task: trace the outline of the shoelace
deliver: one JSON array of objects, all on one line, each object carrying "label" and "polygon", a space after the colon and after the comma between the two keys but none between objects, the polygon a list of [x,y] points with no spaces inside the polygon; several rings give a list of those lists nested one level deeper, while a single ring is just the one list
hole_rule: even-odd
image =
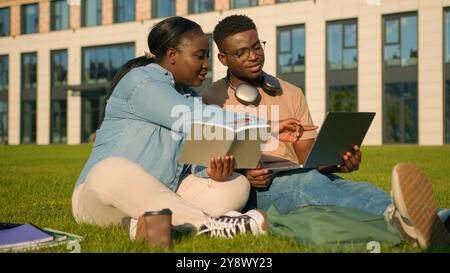
[{"label": "shoelace", "polygon": [[237,234],[236,226],[238,227],[240,232],[245,232],[246,228],[245,225],[245,221],[250,217],[243,215],[242,216],[234,217],[223,216],[220,218],[212,218],[211,216],[205,224],[205,228],[198,232],[197,235],[205,233],[210,233],[211,237],[215,236],[220,237],[233,238],[233,235]]}]

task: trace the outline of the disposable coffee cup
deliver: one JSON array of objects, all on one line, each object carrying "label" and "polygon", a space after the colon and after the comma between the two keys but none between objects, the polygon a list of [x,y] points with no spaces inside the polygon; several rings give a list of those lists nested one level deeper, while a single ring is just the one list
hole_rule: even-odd
[{"label": "disposable coffee cup", "polygon": [[145,221],[146,233],[147,241],[150,247],[153,247],[166,249],[170,247],[172,238],[171,230],[172,224],[172,211],[169,209],[165,209],[158,211],[151,211],[145,212],[143,216]]}]

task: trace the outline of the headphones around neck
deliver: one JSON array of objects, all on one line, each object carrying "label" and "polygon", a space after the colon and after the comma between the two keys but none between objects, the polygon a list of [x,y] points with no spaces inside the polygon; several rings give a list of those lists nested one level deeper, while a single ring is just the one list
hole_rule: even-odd
[{"label": "headphones around neck", "polygon": [[[229,78],[229,71],[227,71],[227,75],[224,79],[229,86],[233,89],[236,99],[241,103],[245,105],[258,105],[261,99],[261,96],[258,89],[254,86],[247,83],[242,83],[237,86],[233,86]],[[261,89],[270,96],[274,96],[280,94],[281,88],[279,81],[274,77],[263,72],[263,76],[260,85]]]}]

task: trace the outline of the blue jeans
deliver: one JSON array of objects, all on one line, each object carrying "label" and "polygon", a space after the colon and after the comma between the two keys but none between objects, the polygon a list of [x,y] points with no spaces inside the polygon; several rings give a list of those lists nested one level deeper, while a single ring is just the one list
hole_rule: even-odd
[{"label": "blue jeans", "polygon": [[376,214],[382,214],[391,203],[391,196],[381,189],[367,182],[352,182],[335,175],[325,175],[314,169],[305,170],[299,169],[286,172],[282,172],[275,174],[271,184],[267,189],[252,189],[251,194],[247,208],[259,208],[266,211],[273,204],[281,214],[288,213],[306,205],[332,205],[341,207],[352,208]]}]

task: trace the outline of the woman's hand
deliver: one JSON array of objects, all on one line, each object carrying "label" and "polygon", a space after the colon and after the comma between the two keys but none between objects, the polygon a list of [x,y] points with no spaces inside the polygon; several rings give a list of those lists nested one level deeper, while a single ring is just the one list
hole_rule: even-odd
[{"label": "woman's hand", "polygon": [[234,170],[234,157],[232,156],[226,156],[222,158],[221,157],[211,158],[210,163],[210,167],[207,168],[206,171],[209,177],[216,181],[222,182],[223,181],[229,180],[233,174]]},{"label": "woman's hand", "polygon": [[272,127],[272,131],[274,132],[278,132],[278,138],[280,141],[287,142],[295,143],[299,141],[305,130],[306,131],[316,130],[318,127],[314,125],[301,125],[299,120],[292,118],[287,118],[289,119],[282,120]]}]

